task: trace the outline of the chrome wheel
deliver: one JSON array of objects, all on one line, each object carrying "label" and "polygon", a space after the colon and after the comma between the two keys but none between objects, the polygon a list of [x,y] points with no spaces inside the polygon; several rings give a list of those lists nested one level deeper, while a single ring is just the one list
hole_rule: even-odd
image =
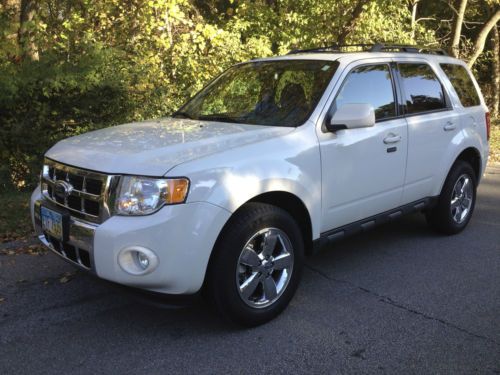
[{"label": "chrome wheel", "polygon": [[285,232],[276,228],[267,228],[261,230],[253,235],[243,248],[239,258],[236,274],[237,289],[242,300],[248,305],[254,308],[263,308],[269,306],[278,300],[285,290],[290,280],[293,269],[294,257],[291,242]]},{"label": "chrome wheel", "polygon": [[450,208],[452,217],[454,221],[458,224],[463,223],[467,218],[471,210],[473,199],[474,190],[472,181],[468,175],[463,174],[457,180],[452,191],[451,198],[451,203]]}]

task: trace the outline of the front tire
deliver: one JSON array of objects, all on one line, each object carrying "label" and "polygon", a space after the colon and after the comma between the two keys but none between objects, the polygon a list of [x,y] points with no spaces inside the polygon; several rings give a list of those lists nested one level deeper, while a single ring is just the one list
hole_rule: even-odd
[{"label": "front tire", "polygon": [[475,173],[470,164],[459,159],[453,166],[448,175],[443,187],[436,206],[426,214],[427,221],[431,227],[441,233],[449,235],[461,232],[467,225],[471,218],[475,206],[476,196],[477,179]]},{"label": "front tire", "polygon": [[208,271],[207,288],[208,295],[215,307],[223,316],[236,323],[247,326],[254,326],[265,323],[281,313],[291,300],[299,284],[302,269],[304,253],[304,245],[301,231],[294,219],[283,209],[267,204],[251,202],[241,208],[227,224],[216,243]]}]

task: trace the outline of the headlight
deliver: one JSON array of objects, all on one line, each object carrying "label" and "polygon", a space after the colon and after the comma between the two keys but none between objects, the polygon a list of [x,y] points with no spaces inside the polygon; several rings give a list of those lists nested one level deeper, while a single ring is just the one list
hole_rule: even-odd
[{"label": "headlight", "polygon": [[183,203],[185,201],[189,187],[189,180],[185,178],[171,179],[160,179],[144,177],[123,176],[118,191],[115,207],[115,213],[119,215],[145,215],[150,214],[158,210],[164,205],[169,204]]}]

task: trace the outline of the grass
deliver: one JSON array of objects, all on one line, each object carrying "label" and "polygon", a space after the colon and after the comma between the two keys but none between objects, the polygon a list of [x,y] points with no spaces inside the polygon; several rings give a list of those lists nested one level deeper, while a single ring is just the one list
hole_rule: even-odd
[{"label": "grass", "polygon": [[4,203],[1,210],[0,208],[0,243],[2,243],[17,240],[28,239],[33,233],[32,225],[29,206],[31,192],[7,192],[5,193],[0,193],[0,201]]},{"label": "grass", "polygon": [[489,163],[500,163],[500,118],[495,119],[497,120],[492,120],[490,138],[490,152]]}]

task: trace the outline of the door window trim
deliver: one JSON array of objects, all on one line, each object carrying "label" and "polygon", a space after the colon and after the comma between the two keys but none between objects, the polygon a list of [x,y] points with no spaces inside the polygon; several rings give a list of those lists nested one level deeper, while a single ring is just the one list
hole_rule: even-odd
[{"label": "door window trim", "polygon": [[333,113],[331,113],[332,108],[338,96],[341,92],[343,88],[350,76],[352,72],[360,68],[370,66],[387,66],[389,71],[394,100],[394,104],[396,115],[394,116],[388,117],[381,119],[376,119],[375,123],[379,123],[396,119],[403,117],[403,115],[400,111],[400,106],[399,93],[396,86],[396,79],[390,61],[385,62],[372,62],[360,64],[353,67],[349,70],[335,94],[335,95],[327,111],[323,122],[325,123],[330,120]]},{"label": "door window trim", "polygon": [[[448,111],[452,111],[454,109],[449,95],[442,81],[434,68],[426,60],[410,61],[405,60],[403,61],[394,60],[395,65],[394,67],[399,86],[401,90],[401,98],[402,96],[401,104],[403,113],[403,117],[412,117],[436,113]],[[400,72],[399,66],[404,64],[411,64],[426,65],[430,68],[441,87],[442,91],[444,95],[445,106],[444,108],[425,111],[418,112],[414,113],[409,113],[404,98],[406,98],[406,93],[404,84]]]}]

